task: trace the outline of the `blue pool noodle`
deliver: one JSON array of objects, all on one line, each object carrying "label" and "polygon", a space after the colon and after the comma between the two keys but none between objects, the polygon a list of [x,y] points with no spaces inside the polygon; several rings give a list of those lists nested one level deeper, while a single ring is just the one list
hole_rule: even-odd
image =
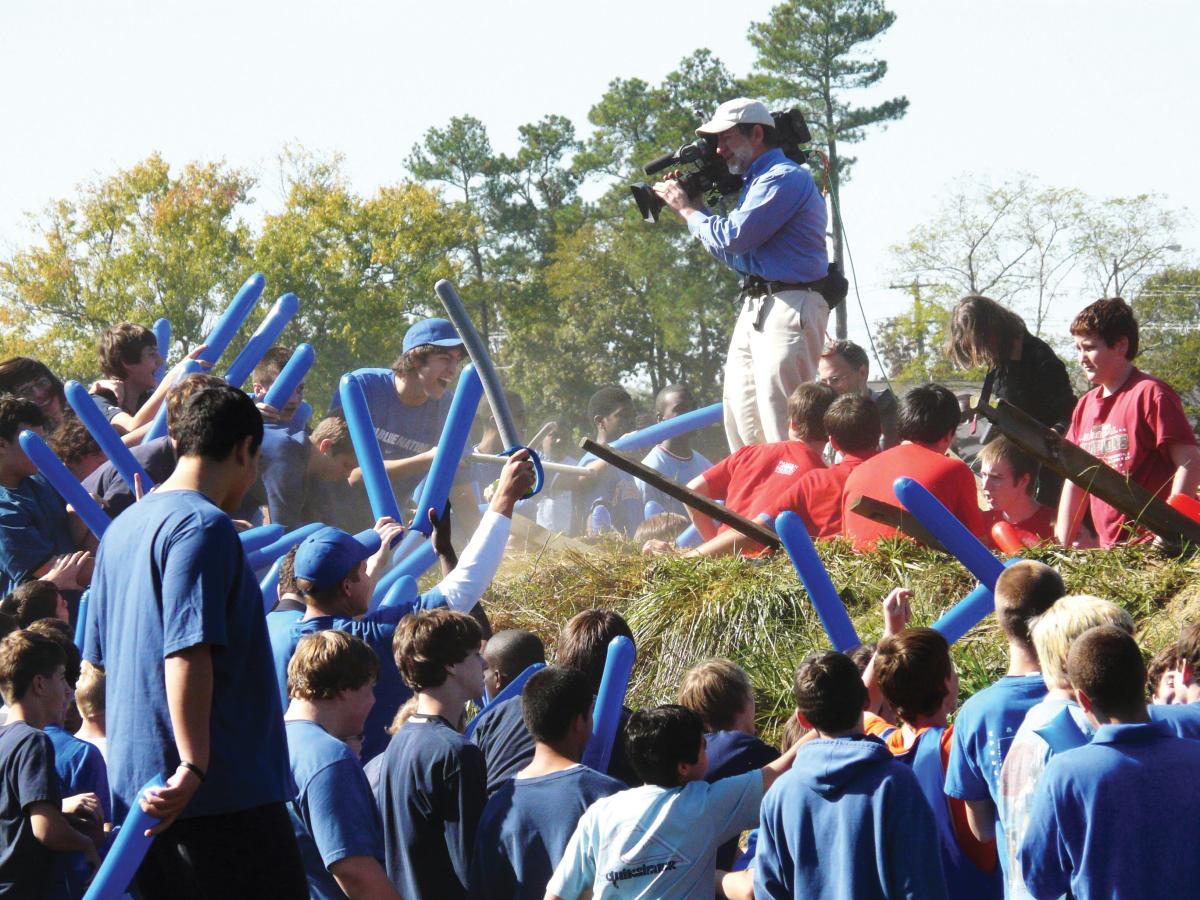
[{"label": "blue pool noodle", "polygon": [[85,387],[77,381],[72,380],[67,382],[64,388],[66,399],[94,440],[132,492],[136,495],[135,476],[140,477],[142,492],[149,492],[155,485],[95,403]]},{"label": "blue pool noodle", "polygon": [[172,333],[171,322],[165,318],[160,318],[151,326],[156,339],[157,349],[163,363],[155,372],[156,381],[161,381],[166,369],[166,362],[169,356]]},{"label": "blue pool noodle", "polygon": [[349,429],[373,515],[377,519],[389,517],[398,522],[402,522],[403,518],[386,470],[363,389],[355,376],[346,373],[340,380],[339,391],[344,415]]},{"label": "blue pool noodle", "polygon": [[256,571],[266,568],[272,563],[286,554],[292,547],[296,546],[310,535],[325,527],[323,523],[315,522],[304,525],[287,533],[259,549],[246,553],[246,560],[252,570]]},{"label": "blue pool noodle", "polygon": [[654,446],[668,439],[705,427],[723,422],[723,403],[715,403],[629,433],[612,442],[610,446],[614,449],[625,451],[644,449]]},{"label": "blue pool noodle", "polygon": [[116,836],[104,860],[84,895],[84,900],[118,900],[124,896],[155,838],[145,836],[145,831],[158,824],[160,820],[142,809],[139,800],[148,789],[165,787],[165,780],[161,774],[151,779],[139,792]]},{"label": "blue pool noodle", "polygon": [[265,277],[260,273],[254,273],[241,287],[204,342],[205,348],[199,358],[212,364],[216,363],[223,354],[255,307],[265,287]]},{"label": "blue pool noodle", "polygon": [[83,487],[40,436],[28,429],[19,434],[19,443],[22,449],[51,485],[76,512],[84,523],[99,540],[112,521],[94,499]]},{"label": "blue pool noodle", "polygon": [[594,706],[594,725],[593,734],[583,754],[582,764],[602,773],[607,772],[619,724],[630,677],[636,658],[634,643],[627,637],[618,635],[609,642],[604,670]]},{"label": "blue pool noodle", "polygon": [[225,380],[234,387],[242,388],[254,369],[274,343],[298,310],[298,297],[289,291],[278,298],[239,354],[230,366],[225,376]]},{"label": "blue pool noodle", "polygon": [[264,397],[263,402],[281,411],[296,389],[303,381],[315,361],[316,355],[312,345],[302,342],[295,350]]},{"label": "blue pool noodle", "polygon": [[954,556],[984,585],[992,589],[1004,566],[979,539],[968,530],[949,510],[920,483],[909,477],[900,477],[895,480],[893,489],[897,498],[943,546],[950,554]]},{"label": "blue pool noodle", "polygon": [[439,517],[445,508],[458,467],[469,438],[469,434],[483,393],[482,383],[474,364],[467,364],[462,370],[430,470],[424,480],[411,528],[427,536],[433,532],[428,517],[428,510],[435,509]]},{"label": "blue pool noodle", "polygon": [[807,591],[820,620],[835,650],[845,653],[861,644],[847,611],[818,554],[801,517],[794,512],[785,511],[775,519],[775,529]]},{"label": "blue pool noodle", "polygon": [[283,525],[276,524],[269,524],[241,531],[239,535],[244,552],[248,554],[267,546],[282,537],[287,532]]}]

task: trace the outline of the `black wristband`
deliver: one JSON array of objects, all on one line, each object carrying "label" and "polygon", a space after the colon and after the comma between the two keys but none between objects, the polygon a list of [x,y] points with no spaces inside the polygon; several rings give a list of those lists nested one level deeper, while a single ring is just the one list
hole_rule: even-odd
[{"label": "black wristband", "polygon": [[181,760],[178,766],[191,772],[203,783],[207,775],[202,769],[193,763],[185,760]]}]

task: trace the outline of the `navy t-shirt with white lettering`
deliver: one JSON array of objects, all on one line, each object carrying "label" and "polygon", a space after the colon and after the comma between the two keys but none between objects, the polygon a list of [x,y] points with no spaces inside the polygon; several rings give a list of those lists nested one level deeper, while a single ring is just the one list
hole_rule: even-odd
[{"label": "navy t-shirt with white lettering", "polygon": [[46,734],[20,720],[0,727],[0,897],[28,898],[43,896],[55,854],[35,838],[27,809],[33,803],[48,802],[57,807],[61,802],[61,792],[52,742]]},{"label": "navy t-shirt with white lettering", "polygon": [[455,900],[466,897],[469,865],[479,819],[487,798],[484,763],[481,751],[440,717],[414,715],[396,732],[386,750],[375,797],[383,818],[387,874],[403,897]]},{"label": "navy t-shirt with white lettering", "polygon": [[109,704],[107,713],[108,767],[115,821],[121,821],[143,785],[159,773],[171,774],[179,763],[166,696],[165,657],[204,643],[212,649],[213,685],[209,762],[206,778],[181,816],[186,818],[234,812],[289,798],[286,738],[261,596],[231,519],[198,491],[153,492],[113,521],[99,547],[90,603],[85,659],[106,669],[106,693],[122,702]]}]

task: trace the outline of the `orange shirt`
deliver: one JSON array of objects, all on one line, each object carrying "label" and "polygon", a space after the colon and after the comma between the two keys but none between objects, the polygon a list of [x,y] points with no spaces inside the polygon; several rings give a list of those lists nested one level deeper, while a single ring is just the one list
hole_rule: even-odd
[{"label": "orange shirt", "polygon": [[[967,819],[965,801],[946,796],[946,799],[953,823],[956,838],[961,851],[983,872],[993,872],[999,864],[995,840],[980,842],[971,831]],[[880,717],[868,712],[864,714],[865,733],[880,737],[895,757],[905,757],[915,750],[917,741],[929,728],[915,729],[911,740],[907,740],[903,728],[892,725]],[[953,725],[948,725],[942,732],[940,753],[944,778],[952,741]]]}]

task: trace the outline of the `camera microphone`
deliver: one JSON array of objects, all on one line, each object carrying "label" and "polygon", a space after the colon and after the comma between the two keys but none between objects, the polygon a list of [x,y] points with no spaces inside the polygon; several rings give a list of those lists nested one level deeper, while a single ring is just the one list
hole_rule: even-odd
[{"label": "camera microphone", "polygon": [[674,164],[678,161],[678,154],[675,152],[669,152],[646,164],[643,168],[645,175],[652,175]]}]

